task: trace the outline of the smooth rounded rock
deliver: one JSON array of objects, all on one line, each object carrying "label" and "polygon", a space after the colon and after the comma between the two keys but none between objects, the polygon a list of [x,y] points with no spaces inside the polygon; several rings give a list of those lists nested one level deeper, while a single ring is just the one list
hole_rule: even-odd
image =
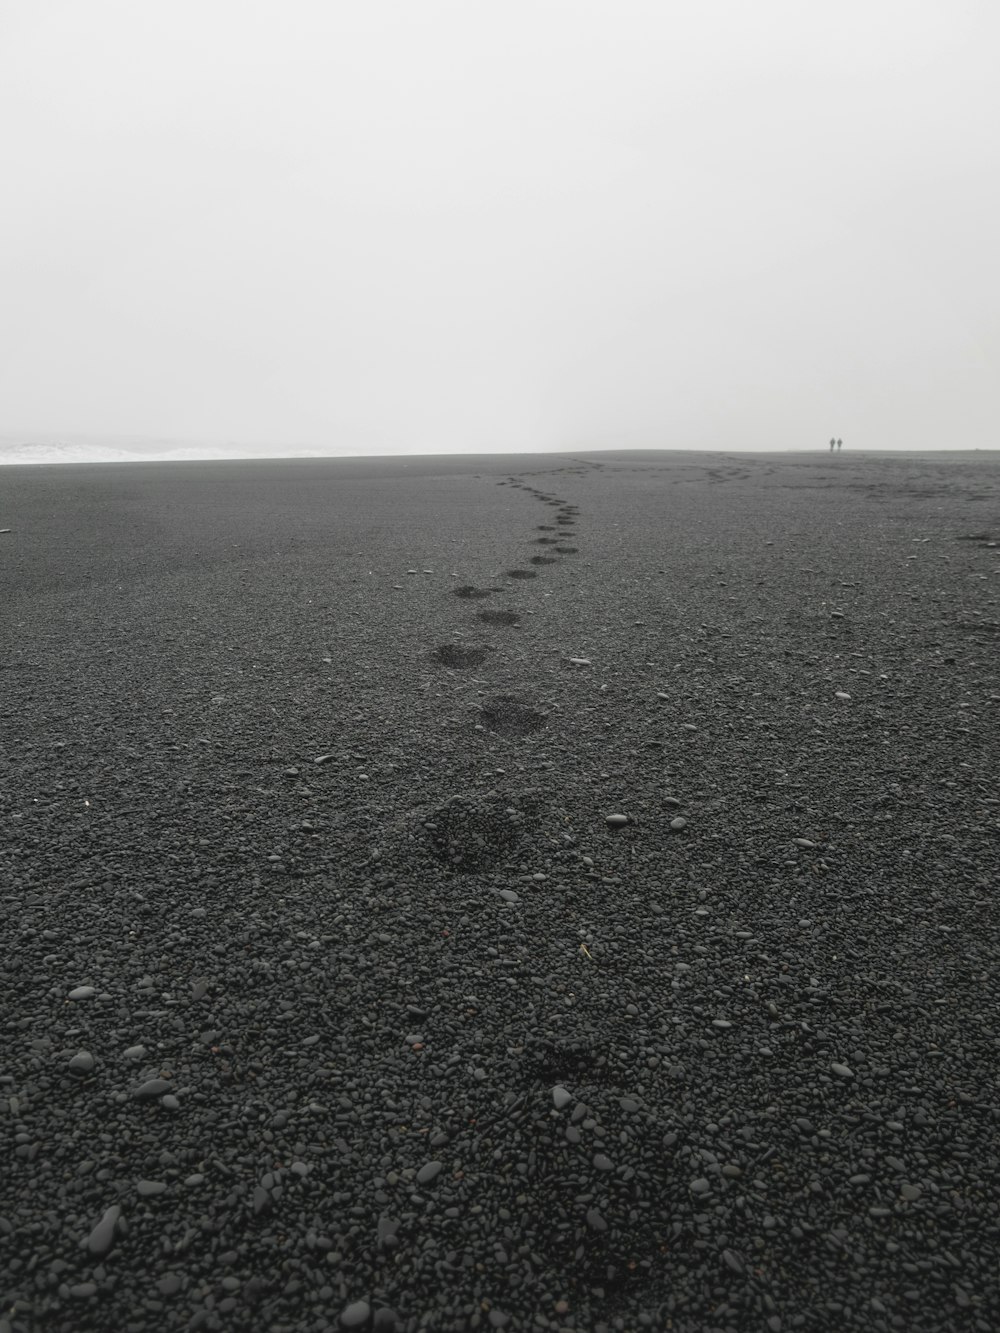
[{"label": "smooth rounded rock", "polygon": [[135,1100],[144,1101],[158,1099],[171,1090],[171,1084],[163,1078],[155,1078],[145,1082],[132,1091],[132,1095]]},{"label": "smooth rounded rock", "polygon": [[118,1221],[121,1216],[121,1209],[119,1205],[112,1205],[104,1213],[101,1218],[91,1231],[86,1242],[86,1247],[89,1253],[96,1257],[104,1257],[110,1250],[114,1243]]},{"label": "smooth rounded rock", "polygon": [[371,1316],[371,1308],[368,1302],[364,1300],[359,1300],[350,1304],[341,1312],[340,1319],[341,1326],[346,1329],[360,1329],[366,1326]]}]

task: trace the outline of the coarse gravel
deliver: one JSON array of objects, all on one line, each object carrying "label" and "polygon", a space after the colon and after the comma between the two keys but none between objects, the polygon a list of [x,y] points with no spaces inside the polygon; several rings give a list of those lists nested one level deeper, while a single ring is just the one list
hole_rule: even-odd
[{"label": "coarse gravel", "polygon": [[623,454],[4,468],[0,483],[0,715],[2,770],[0,1017],[0,1333],[381,1330],[672,1330],[685,1333],[995,1330],[1000,1309],[999,927],[1000,923],[1000,460],[994,455]]}]

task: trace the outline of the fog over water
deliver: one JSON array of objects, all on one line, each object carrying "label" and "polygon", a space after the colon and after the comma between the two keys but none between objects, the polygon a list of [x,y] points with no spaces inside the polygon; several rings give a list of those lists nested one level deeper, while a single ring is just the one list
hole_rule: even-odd
[{"label": "fog over water", "polygon": [[273,452],[391,453],[632,448],[819,449],[832,434],[857,449],[997,447],[1000,196],[1000,84],[995,75],[1000,9],[988,0],[847,0],[830,7],[785,0],[509,0],[493,4],[453,0],[176,0],[159,6],[124,0],[0,0],[0,147],[5,199],[0,226],[0,457],[87,456],[156,439],[195,453],[207,444]]}]

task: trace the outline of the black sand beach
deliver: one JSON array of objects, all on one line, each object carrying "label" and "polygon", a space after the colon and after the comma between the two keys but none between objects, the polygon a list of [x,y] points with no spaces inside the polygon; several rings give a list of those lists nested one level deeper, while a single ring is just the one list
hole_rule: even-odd
[{"label": "black sand beach", "polygon": [[843,456],[626,454],[36,467],[0,469],[2,812],[0,1007],[0,1333],[40,1330],[678,1330],[995,1330],[1000,1306],[1000,982],[1000,455]]}]

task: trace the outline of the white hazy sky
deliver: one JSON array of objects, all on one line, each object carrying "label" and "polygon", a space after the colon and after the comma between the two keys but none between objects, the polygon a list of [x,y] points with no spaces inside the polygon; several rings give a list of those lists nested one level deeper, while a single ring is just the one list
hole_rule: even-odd
[{"label": "white hazy sky", "polygon": [[997,447],[1000,415],[1000,4],[992,0],[187,0],[0,0],[0,431],[316,444],[344,453],[631,447],[809,448],[837,434],[856,447]]}]

